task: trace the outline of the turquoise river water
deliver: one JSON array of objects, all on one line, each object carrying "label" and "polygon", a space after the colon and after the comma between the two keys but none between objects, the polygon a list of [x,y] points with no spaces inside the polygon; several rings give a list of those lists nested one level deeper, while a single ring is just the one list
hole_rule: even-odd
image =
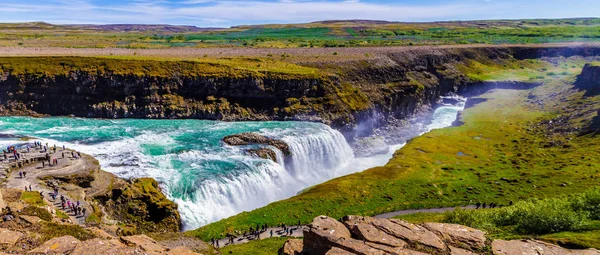
[{"label": "turquoise river water", "polygon": [[[42,118],[20,117],[0,117],[0,133],[30,136],[58,146],[64,145],[96,157],[100,162],[103,169],[124,178],[139,177],[152,177],[159,181],[163,190],[170,199],[178,204],[185,230],[193,229],[238,213],[264,206],[272,202],[290,197],[305,188],[337,177],[376,166],[384,165],[403,144],[392,145],[389,153],[366,158],[356,158],[352,149],[341,133],[323,124],[303,122],[227,122],[196,120],[87,119],[62,117]],[[225,136],[242,132],[256,132],[285,141],[291,148],[292,155],[285,160],[279,154],[279,163],[247,155],[244,147],[225,146],[220,140]],[[425,131],[450,126],[458,111],[464,109],[462,104],[458,106],[443,106],[435,110],[432,123],[426,126]],[[19,139],[0,138],[0,146],[23,144]]]}]

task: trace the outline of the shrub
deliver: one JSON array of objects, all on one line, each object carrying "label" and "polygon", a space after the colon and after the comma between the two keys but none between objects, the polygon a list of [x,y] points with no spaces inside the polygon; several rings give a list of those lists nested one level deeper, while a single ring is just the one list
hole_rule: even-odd
[{"label": "shrub", "polygon": [[52,219],[52,214],[49,213],[46,209],[35,206],[28,206],[24,208],[23,208],[20,214],[32,216],[36,216],[43,220],[47,221],[51,221]]},{"label": "shrub", "polygon": [[541,234],[558,232],[578,229],[582,224],[585,218],[585,214],[573,210],[570,202],[566,199],[549,199],[545,200],[535,200],[516,203],[514,208],[506,208],[514,211],[508,221],[515,224],[517,231],[526,234]]},{"label": "shrub", "polygon": [[588,217],[592,220],[600,220],[600,189],[597,188],[585,193],[584,194],[573,199],[573,206],[574,210],[586,213]]}]

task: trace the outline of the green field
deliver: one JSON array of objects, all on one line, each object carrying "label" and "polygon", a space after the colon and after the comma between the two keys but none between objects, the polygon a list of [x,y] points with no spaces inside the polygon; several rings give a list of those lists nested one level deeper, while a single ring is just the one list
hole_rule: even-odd
[{"label": "green field", "polygon": [[134,31],[104,30],[83,26],[62,26],[43,23],[0,24],[0,46],[37,47],[106,48],[161,48],[184,47],[263,47],[286,48],[384,46],[469,44],[516,44],[570,42],[600,42],[600,19],[550,19],[548,20],[505,20],[417,23],[340,21],[336,22],[319,22],[303,24],[244,26],[199,32],[183,32],[179,33],[156,30],[146,31]]},{"label": "green field", "polygon": [[[414,139],[396,153],[387,165],[342,177],[315,186],[292,198],[274,203],[251,212],[245,212],[187,233],[207,240],[213,236],[217,236],[256,224],[295,224],[300,220],[304,223],[310,222],[316,215],[327,215],[337,218],[347,215],[370,215],[404,209],[456,206],[481,202],[505,205],[534,197],[549,198],[586,192],[597,185],[596,179],[600,176],[600,140],[591,136],[578,136],[576,130],[584,129],[600,108],[600,97],[583,97],[583,92],[572,89],[572,85],[584,62],[579,59],[570,59],[552,64],[542,61],[523,67],[531,71],[524,75],[520,67],[501,70],[490,65],[474,67],[468,64],[463,67],[471,75],[477,75],[478,70],[487,70],[485,79],[501,79],[508,77],[529,80],[544,81],[543,85],[529,90],[496,90],[480,96],[483,102],[465,110],[462,119],[465,125],[433,131]],[[550,238],[568,240],[577,235],[564,233]],[[440,215],[432,218],[439,221],[443,219]]]}]

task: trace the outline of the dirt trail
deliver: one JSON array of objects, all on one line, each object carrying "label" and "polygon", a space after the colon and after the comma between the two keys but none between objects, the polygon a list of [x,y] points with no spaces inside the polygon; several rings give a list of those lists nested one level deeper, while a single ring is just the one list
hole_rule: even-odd
[{"label": "dirt trail", "polygon": [[[56,151],[51,145],[46,152],[42,148],[38,147],[34,148],[33,143],[29,143],[30,151],[29,153],[25,147],[20,147],[18,150],[21,155],[20,161],[22,161],[45,157],[47,152],[51,160],[58,159],[58,164],[50,166],[49,161],[40,161],[26,165],[21,168],[15,168],[7,174],[6,180],[1,186],[4,188],[10,188],[42,192],[44,199],[56,211],[60,210],[69,215],[71,221],[81,225],[85,224],[85,217],[80,215],[78,216],[68,208],[62,208],[60,197],[61,195],[65,197],[65,201],[70,201],[76,204],[79,200],[81,208],[86,208],[87,213],[92,212],[90,205],[84,201],[83,197],[76,197],[72,194],[70,194],[63,189],[59,189],[58,195],[55,200],[51,198],[50,194],[54,192],[53,189],[47,186],[42,182],[41,178],[51,176],[64,176],[74,174],[89,169],[91,163],[88,157],[85,156],[80,158],[75,151],[56,147]],[[9,160],[3,160],[0,165],[5,167],[15,164],[14,158],[10,152]],[[20,173],[24,173],[23,177]]]}]

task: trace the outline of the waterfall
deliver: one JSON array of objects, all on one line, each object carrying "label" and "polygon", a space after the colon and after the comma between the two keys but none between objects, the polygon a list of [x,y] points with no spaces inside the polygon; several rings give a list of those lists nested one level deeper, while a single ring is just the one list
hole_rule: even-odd
[{"label": "waterfall", "polygon": [[[68,147],[96,157],[103,169],[124,178],[152,177],[158,181],[169,199],[177,203],[186,231],[230,216],[264,206],[272,202],[291,197],[307,187],[341,176],[386,164],[396,150],[404,144],[391,145],[389,153],[360,158],[355,156],[352,149],[341,133],[323,124],[302,122],[227,122],[192,120],[144,120],[132,119],[110,120],[62,118],[0,117],[0,129],[3,133],[36,137],[42,141]],[[221,141],[222,137],[243,132],[255,132],[286,142],[290,148],[291,156],[286,157],[274,147],[269,147],[276,152],[277,162],[245,154],[245,147],[225,146]],[[424,128],[423,132],[449,126],[464,105],[464,98],[445,98],[449,103],[435,110],[432,122]],[[20,139],[8,137],[0,140],[2,146],[22,144]],[[421,132],[411,132],[411,137]]]},{"label": "waterfall", "polygon": [[299,130],[294,129],[288,130],[262,131],[267,135],[281,139],[289,145],[291,156],[285,158],[281,152],[273,147],[277,154],[278,163],[268,160],[258,160],[254,158],[243,159],[245,168],[249,169],[238,175],[226,176],[217,180],[211,179],[198,184],[191,200],[174,200],[181,205],[180,212],[186,220],[185,229],[192,229],[244,211],[253,210],[275,201],[290,197],[305,188],[345,174],[352,169],[347,166],[355,160],[353,151],[341,133],[327,126],[313,124],[311,128]]}]

